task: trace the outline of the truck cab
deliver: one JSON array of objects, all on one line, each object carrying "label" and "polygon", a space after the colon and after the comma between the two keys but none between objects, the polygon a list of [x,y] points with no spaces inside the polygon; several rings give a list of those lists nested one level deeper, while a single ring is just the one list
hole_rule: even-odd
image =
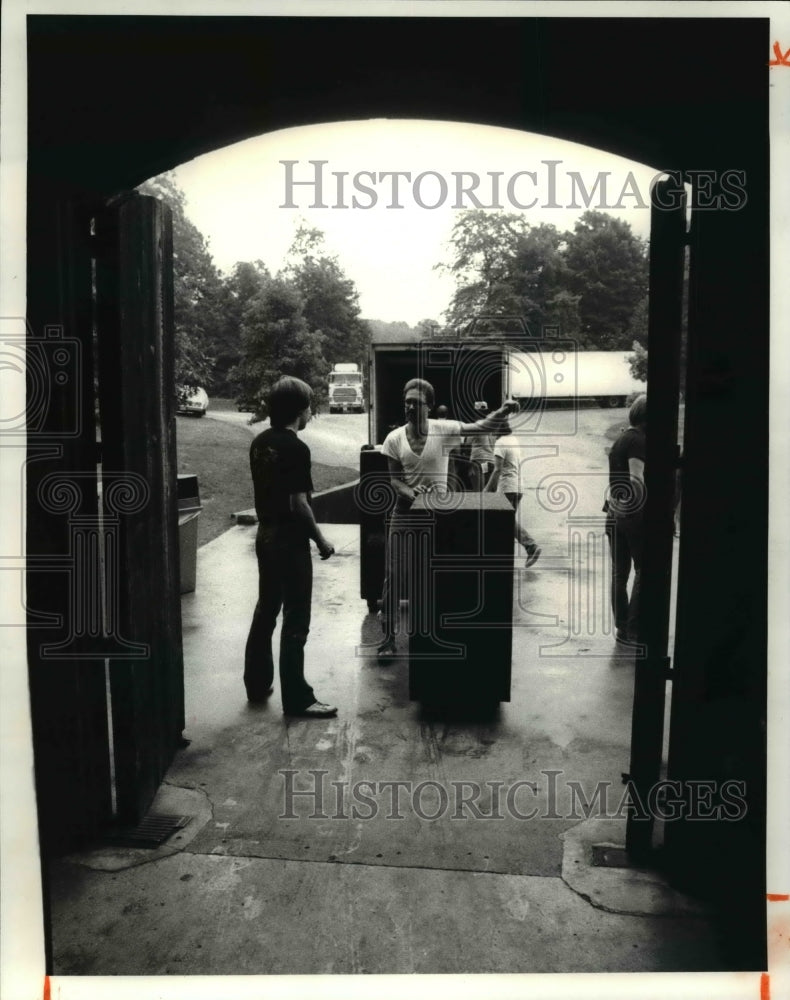
[{"label": "truck cab", "polygon": [[328,384],[329,413],[343,412],[353,412],[362,413],[364,409],[364,402],[362,374],[357,363],[338,363],[333,366],[333,370],[329,373]]}]

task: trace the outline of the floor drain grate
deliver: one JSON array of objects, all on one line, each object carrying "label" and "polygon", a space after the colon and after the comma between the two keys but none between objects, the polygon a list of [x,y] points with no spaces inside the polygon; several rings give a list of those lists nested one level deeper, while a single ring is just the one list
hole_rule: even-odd
[{"label": "floor drain grate", "polygon": [[617,847],[606,845],[593,845],[592,850],[592,866],[615,868],[632,868],[633,866],[624,847]]},{"label": "floor drain grate", "polygon": [[186,816],[148,814],[136,827],[117,830],[108,834],[107,840],[114,845],[136,847],[156,847],[160,845],[177,830],[186,826],[190,818]]}]

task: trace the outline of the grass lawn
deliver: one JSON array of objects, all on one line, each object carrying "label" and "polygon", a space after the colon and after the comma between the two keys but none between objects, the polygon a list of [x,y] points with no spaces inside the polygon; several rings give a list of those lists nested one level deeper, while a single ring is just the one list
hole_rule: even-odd
[{"label": "grass lawn", "polygon": [[[178,472],[197,475],[202,509],[198,524],[198,546],[207,543],[235,524],[230,515],[253,507],[253,493],[249,470],[249,449],[252,437],[246,428],[204,418],[178,416],[176,420]],[[348,468],[327,466],[313,463],[312,472],[316,492],[357,479],[358,471]]]}]

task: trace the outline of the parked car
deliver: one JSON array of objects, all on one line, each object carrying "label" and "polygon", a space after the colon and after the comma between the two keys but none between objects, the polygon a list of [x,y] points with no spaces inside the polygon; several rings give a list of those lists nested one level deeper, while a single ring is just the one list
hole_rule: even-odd
[{"label": "parked car", "polygon": [[189,388],[178,391],[178,399],[177,414],[194,415],[200,417],[204,416],[209,407],[209,398],[206,392],[203,388],[198,387],[194,389]]}]

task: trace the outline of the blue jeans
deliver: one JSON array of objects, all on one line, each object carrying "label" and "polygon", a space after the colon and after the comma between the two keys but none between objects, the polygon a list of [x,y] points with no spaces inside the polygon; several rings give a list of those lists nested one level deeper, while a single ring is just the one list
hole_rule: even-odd
[{"label": "blue jeans", "polygon": [[[638,633],[639,597],[641,575],[643,536],[643,519],[641,512],[636,515],[607,517],[606,532],[609,540],[612,562],[611,599],[616,629],[625,633],[630,638],[636,640]],[[633,564],[634,577],[630,599],[626,588]]]},{"label": "blue jeans", "polygon": [[300,712],[316,700],[313,690],[304,677],[304,649],[311,621],[312,565],[309,540],[289,526],[260,524],[258,530],[255,546],[259,572],[259,594],[245,650],[244,682],[248,693],[252,698],[262,696],[270,689],[274,674],[272,638],[278,614],[282,608],[283,615],[280,644],[279,670],[282,704],[285,713]]}]

